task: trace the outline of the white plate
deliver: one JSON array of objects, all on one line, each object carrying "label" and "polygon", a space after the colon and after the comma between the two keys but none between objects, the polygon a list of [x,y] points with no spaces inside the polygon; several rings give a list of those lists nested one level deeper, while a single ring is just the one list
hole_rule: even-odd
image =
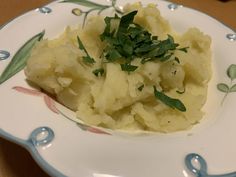
[{"label": "white plate", "polygon": [[[62,110],[66,115],[68,111],[57,105],[56,111],[52,101],[46,96],[35,91],[31,92],[32,88],[26,83],[23,71],[18,73],[0,85],[0,106],[1,110],[0,123],[0,136],[4,137],[26,147],[41,166],[52,176],[95,177],[185,177],[210,174],[225,174],[236,170],[236,143],[235,139],[236,131],[236,111],[235,107],[236,99],[236,93],[229,93],[221,105],[225,93],[217,89],[217,84],[224,83],[233,85],[236,81],[230,79],[226,72],[229,66],[236,62],[236,50],[235,32],[212,18],[197,11],[181,6],[177,6],[165,1],[151,0],[144,0],[143,5],[152,2],[157,3],[162,15],[168,19],[176,31],[183,32],[190,27],[197,27],[212,37],[213,48],[213,77],[210,82],[208,99],[204,109],[206,113],[200,124],[188,131],[169,134],[156,134],[149,136],[131,136],[124,133],[110,131],[97,129],[77,124],[65,118],[58,110]],[[84,11],[92,9],[72,3],[60,3],[56,1],[46,6],[52,10],[45,13],[49,9],[44,8],[31,11],[13,20],[0,30],[0,58],[7,58],[5,50],[11,54],[8,59],[0,61],[0,72],[4,70],[18,49],[35,34],[45,30],[45,37],[51,38],[60,34],[66,26],[81,23],[83,16],[78,17],[71,13],[72,9],[78,8]],[[196,170],[197,174],[190,173],[192,163],[198,166],[196,158],[202,165],[201,170]],[[117,0],[116,4],[119,8],[127,2],[124,0]],[[100,0],[99,4],[111,5],[110,1]],[[41,140],[46,137],[46,141],[36,141],[37,134],[41,135]],[[207,161],[208,169],[204,169],[205,165],[202,157]],[[235,177],[236,173],[224,176]],[[226,89],[226,86],[221,85],[221,90]],[[196,153],[202,156],[195,156],[191,153]],[[44,131],[40,127],[47,127]]]}]

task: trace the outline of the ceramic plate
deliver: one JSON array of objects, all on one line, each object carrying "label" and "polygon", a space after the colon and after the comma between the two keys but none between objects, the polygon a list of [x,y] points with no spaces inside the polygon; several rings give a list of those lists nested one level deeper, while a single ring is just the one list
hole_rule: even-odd
[{"label": "ceramic plate", "polygon": [[[235,107],[236,101],[236,79],[236,52],[236,33],[216,20],[200,12],[164,1],[152,0],[143,1],[144,5],[152,2],[157,4],[162,14],[171,24],[177,32],[184,32],[190,27],[197,27],[212,37],[213,65],[213,76],[210,82],[207,102],[204,107],[205,115],[201,122],[191,130],[176,133],[166,134],[138,135],[134,136],[126,133],[112,131],[84,125],[73,121],[73,113],[56,103],[49,97],[27,84],[23,70],[29,52],[36,41],[42,38],[52,38],[58,36],[68,25],[73,26],[83,22],[84,16],[90,10],[94,13],[98,13],[101,9],[103,14],[121,10],[126,1],[122,0],[112,1],[97,1],[77,0],[77,4],[68,2],[62,3],[56,1],[44,7],[29,12],[15,19],[0,29],[0,69],[1,73],[0,98],[1,115],[0,120],[0,136],[22,145],[29,150],[41,167],[53,176],[90,177],[185,177],[205,176],[217,174],[223,177],[236,177],[236,143],[235,139],[236,131],[236,111]],[[10,68],[4,70],[11,61]]]}]

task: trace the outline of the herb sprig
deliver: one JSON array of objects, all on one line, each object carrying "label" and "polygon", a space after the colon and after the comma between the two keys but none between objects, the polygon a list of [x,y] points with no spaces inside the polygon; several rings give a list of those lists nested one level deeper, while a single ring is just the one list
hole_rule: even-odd
[{"label": "herb sprig", "polygon": [[[147,63],[145,62],[153,61],[157,60],[163,62],[173,58],[174,52],[175,50],[179,50],[185,52],[187,52],[188,47],[182,48],[176,48],[180,45],[174,42],[174,38],[170,35],[168,35],[168,38],[164,40],[159,40],[157,36],[153,36],[145,29],[139,25],[134,22],[134,18],[138,11],[133,11],[129,13],[121,17],[121,18],[116,15],[113,17],[106,17],[105,20],[106,26],[104,32],[100,36],[101,40],[106,42],[107,44],[106,48],[104,49],[105,57],[108,62],[112,62],[116,61],[121,62],[121,69],[128,72],[135,71],[138,67],[131,64],[134,59],[139,58],[142,64]],[[119,26],[116,30],[112,30],[112,20],[120,20]]]},{"label": "herb sprig", "polygon": [[102,68],[97,69],[93,70],[93,74],[98,77],[98,76],[102,76],[105,72],[106,71]]},{"label": "herb sprig", "polygon": [[180,100],[172,98],[166,95],[162,92],[158,91],[154,85],[154,93],[155,97],[161,101],[161,102],[174,109],[178,109],[180,111],[184,112],[186,111],[186,107],[184,105]]},{"label": "herb sprig", "polygon": [[84,63],[89,64],[94,64],[95,62],[95,61],[88,53],[81,40],[79,37],[80,36],[77,36],[77,40],[79,45],[79,48],[85,52],[86,56],[83,56],[82,58]]},{"label": "herb sprig", "polygon": [[144,86],[144,84],[142,84],[142,85],[138,87],[138,90],[141,92],[143,90]]}]

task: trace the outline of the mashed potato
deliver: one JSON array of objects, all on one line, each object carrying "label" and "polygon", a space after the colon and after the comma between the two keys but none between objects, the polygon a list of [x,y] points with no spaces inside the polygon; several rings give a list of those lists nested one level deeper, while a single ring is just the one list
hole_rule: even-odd
[{"label": "mashed potato", "polygon": [[[144,8],[140,3],[129,4],[124,7],[124,13],[139,10],[133,21],[138,24],[160,39],[166,39],[168,34],[172,35],[177,43],[182,47],[189,47],[186,53],[179,50],[174,50],[174,55],[179,61],[172,59],[164,62],[156,61],[147,62],[142,65],[138,59],[132,62],[139,68],[133,72],[126,72],[122,71],[119,62],[103,62],[101,55],[106,44],[99,38],[105,28],[104,16],[94,16],[89,19],[83,29],[79,28],[73,30],[68,27],[62,35],[53,40],[44,40],[38,43],[32,52],[27,64],[25,71],[28,80],[34,82],[47,92],[56,96],[58,101],[72,110],[76,111],[77,117],[87,124],[114,129],[131,130],[129,131],[140,130],[166,132],[170,132],[188,129],[198,122],[203,116],[201,109],[206,100],[207,94],[207,85],[211,75],[211,53],[210,49],[211,41],[210,37],[204,34],[194,27],[190,29],[182,35],[175,33],[171,28],[168,22],[161,16],[159,11],[155,6],[151,4]],[[168,106],[156,98],[153,93],[153,86],[167,95],[172,98],[179,99],[186,106],[186,111],[179,111]],[[86,55],[85,51],[80,49],[77,40],[78,35],[90,56],[94,57],[95,63],[91,65],[85,65],[82,58]],[[93,72],[95,69],[103,67],[105,71],[104,75],[97,77]]]}]

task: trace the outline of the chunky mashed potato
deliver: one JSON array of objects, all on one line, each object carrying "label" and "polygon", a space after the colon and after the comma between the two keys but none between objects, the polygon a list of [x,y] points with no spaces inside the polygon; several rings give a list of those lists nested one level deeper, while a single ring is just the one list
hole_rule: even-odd
[{"label": "chunky mashed potato", "polygon": [[[77,117],[87,124],[114,129],[133,130],[142,130],[164,132],[170,132],[188,129],[198,122],[203,116],[201,109],[206,100],[207,94],[207,85],[211,75],[211,53],[210,49],[211,41],[210,37],[204,34],[194,27],[190,29],[182,35],[175,33],[171,28],[168,22],[161,16],[159,11],[155,6],[150,4],[146,7],[142,7],[141,3],[131,4],[126,5],[124,9],[124,13],[139,10],[133,21],[146,29],[153,35],[157,36],[161,39],[167,38],[167,34],[172,35],[177,43],[182,47],[189,47],[187,53],[177,50],[173,53],[180,61],[170,60],[163,62],[147,62],[143,64],[134,60],[134,64],[138,66],[138,69],[130,73],[122,71],[119,63],[103,62],[101,58],[105,44],[101,40],[99,35],[103,33],[105,26],[104,17],[100,16],[93,16],[87,22],[84,28],[72,29],[68,27],[62,35],[53,40],[44,40],[38,43],[32,52],[27,64],[25,71],[28,80],[34,82],[47,92],[56,96],[58,101],[72,110],[76,111]],[[158,90],[162,90],[170,97],[181,100],[186,107],[186,111],[182,112],[176,109],[173,109],[154,97],[153,90],[154,84]],[[78,47],[77,35],[79,36],[90,56],[94,58],[96,62],[92,65],[85,65],[81,59],[86,53]],[[105,74],[100,77],[95,76],[93,71],[102,66],[105,70]]]}]

